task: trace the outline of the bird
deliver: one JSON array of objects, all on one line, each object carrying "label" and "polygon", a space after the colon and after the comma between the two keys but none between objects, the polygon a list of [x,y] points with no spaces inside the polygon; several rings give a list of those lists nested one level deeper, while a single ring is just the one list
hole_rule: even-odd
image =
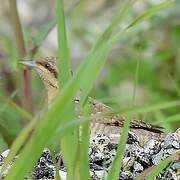
[{"label": "bird", "polygon": [[[93,115],[90,121],[90,132],[91,136],[92,136],[96,134],[104,134],[109,136],[112,140],[112,142],[117,143],[122,132],[122,128],[124,124],[126,118],[122,115],[114,115],[105,117],[101,116],[94,116],[99,114],[104,113],[112,112],[113,109],[105,104],[95,99],[90,97],[89,101],[92,105],[92,113]],[[58,68],[57,66],[58,58],[53,56],[49,56],[51,57],[40,58],[32,60],[23,60],[19,62],[31,69],[34,69],[39,75],[42,80],[46,90],[47,94],[47,101],[49,106],[58,94],[59,93],[58,74]],[[165,135],[165,134],[160,126],[152,125],[152,124],[137,120],[137,119],[133,118],[131,121],[130,126],[130,132],[134,133],[138,138],[140,143],[142,146],[151,139],[162,140],[164,139]],[[75,98],[74,100],[75,104],[78,104],[80,100],[79,98]]]}]

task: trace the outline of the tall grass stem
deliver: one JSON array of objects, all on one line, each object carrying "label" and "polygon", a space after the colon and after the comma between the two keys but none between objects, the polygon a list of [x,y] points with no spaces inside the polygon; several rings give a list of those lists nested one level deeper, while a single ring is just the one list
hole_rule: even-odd
[{"label": "tall grass stem", "polygon": [[[19,55],[19,58],[23,58],[26,54],[26,51],[24,38],[21,24],[17,7],[17,1],[15,0],[9,0],[9,9],[12,23],[12,27],[14,32],[15,37],[18,51]],[[22,100],[22,104],[24,108],[25,109],[30,112],[33,112],[32,100],[31,87],[31,74],[29,70],[27,69],[26,68],[23,72],[22,78],[23,84],[23,95],[21,99]]]}]

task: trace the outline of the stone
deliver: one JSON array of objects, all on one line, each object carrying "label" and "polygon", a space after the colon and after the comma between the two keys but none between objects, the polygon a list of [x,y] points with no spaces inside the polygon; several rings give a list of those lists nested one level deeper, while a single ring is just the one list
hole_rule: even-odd
[{"label": "stone", "polygon": [[129,171],[124,171],[126,172],[122,172],[120,175],[119,180],[134,180],[134,179],[131,172]]},{"label": "stone", "polygon": [[156,140],[152,140],[154,139],[150,140],[151,141],[147,142],[147,144],[145,144],[144,148],[144,152],[150,155],[151,155],[155,154],[159,152],[161,147],[160,146],[160,142],[159,142]]},{"label": "stone", "polygon": [[32,178],[33,180],[40,179],[54,179],[55,175],[55,167],[53,162],[52,157],[49,150],[48,149],[44,149],[44,150],[41,156],[36,164],[35,168],[32,174]]},{"label": "stone", "polygon": [[141,164],[136,161],[134,163],[134,171],[137,172],[141,172],[145,169],[144,168]]},{"label": "stone", "polygon": [[[118,178],[121,180],[133,180],[143,171],[149,167],[155,166],[168,157],[173,154],[180,150],[180,145],[179,147],[180,139],[180,128],[174,133],[169,133],[162,142],[152,139],[147,142],[143,147],[140,145],[138,137],[130,132],[128,138],[124,155],[123,160],[122,168]],[[89,156],[90,166],[90,175],[93,180],[101,180],[104,176],[106,177],[109,170],[116,154],[118,145],[111,141],[111,137],[106,136],[102,134],[98,134],[90,138]],[[30,174],[32,179],[36,180],[41,179],[54,179],[56,173],[55,168],[52,157],[52,152],[45,148],[34,169]],[[156,180],[166,179],[170,179],[175,180],[180,179],[180,171],[179,173],[180,165],[180,160],[175,160],[166,167],[156,178]],[[59,153],[53,155],[57,164],[59,168],[59,173],[62,180],[65,180],[67,176],[66,168],[63,162],[62,155]],[[1,179],[5,177],[17,157],[9,163],[8,167],[5,171],[1,173]],[[0,155],[0,170],[4,160],[7,156],[10,150],[7,150]]]}]

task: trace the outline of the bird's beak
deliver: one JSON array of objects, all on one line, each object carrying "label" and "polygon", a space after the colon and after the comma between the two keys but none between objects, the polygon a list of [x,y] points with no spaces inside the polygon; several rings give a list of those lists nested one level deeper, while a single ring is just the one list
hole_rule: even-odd
[{"label": "bird's beak", "polygon": [[32,68],[36,67],[36,65],[35,61],[23,60],[24,61],[19,61],[19,63],[24,65],[30,68]]}]

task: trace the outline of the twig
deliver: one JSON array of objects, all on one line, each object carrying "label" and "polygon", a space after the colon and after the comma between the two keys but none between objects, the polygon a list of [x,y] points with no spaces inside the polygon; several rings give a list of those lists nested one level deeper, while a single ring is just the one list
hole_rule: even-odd
[{"label": "twig", "polygon": [[[18,12],[17,7],[17,1],[15,0],[9,0],[10,13],[12,21],[12,25],[15,36],[17,46],[20,59],[26,55],[26,51],[24,39],[23,35],[22,28]],[[31,86],[31,75],[29,70],[27,69],[26,68],[23,72],[23,80],[22,78],[23,84],[23,96],[21,100],[22,100],[22,104],[24,108],[25,109],[30,112],[33,112],[32,103]]]}]

